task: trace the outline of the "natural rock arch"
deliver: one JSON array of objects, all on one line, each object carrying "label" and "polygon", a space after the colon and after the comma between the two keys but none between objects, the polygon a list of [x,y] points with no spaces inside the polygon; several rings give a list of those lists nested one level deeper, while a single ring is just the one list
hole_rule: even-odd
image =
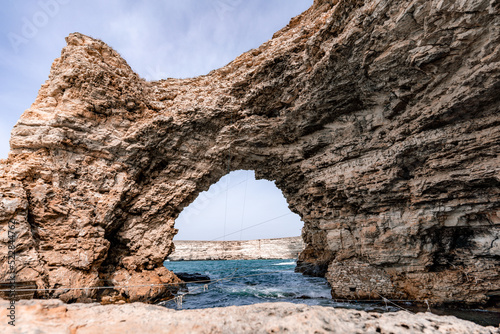
[{"label": "natural rock arch", "polygon": [[[336,298],[404,298],[442,302],[482,303],[497,299],[500,283],[498,260],[500,256],[498,89],[500,85],[498,7],[491,1],[320,0],[259,48],[251,50],[221,69],[196,78],[147,82],[134,73],[118,54],[102,42],[77,33],[71,35],[33,105],[22,116],[12,132],[10,156],[0,167],[2,245],[1,273],[8,273],[8,225],[14,221],[17,227],[17,279],[35,280],[40,288],[113,285],[172,282],[176,279],[161,264],[172,248],[173,222],[182,209],[227,172],[227,156],[230,151],[231,169],[254,169],[257,177],[274,180],[287,199],[292,211],[300,214],[305,224],[303,236],[308,248],[301,254],[300,270],[328,277]],[[119,289],[133,300],[157,300],[168,296],[168,288]],[[73,301],[97,296],[99,291],[60,290],[38,293]]]}]

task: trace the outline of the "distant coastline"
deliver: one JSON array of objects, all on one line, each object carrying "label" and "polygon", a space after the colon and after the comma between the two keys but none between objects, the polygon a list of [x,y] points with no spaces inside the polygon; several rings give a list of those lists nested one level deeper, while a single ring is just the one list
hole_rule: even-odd
[{"label": "distant coastline", "polygon": [[168,256],[167,260],[177,261],[214,260],[236,260],[240,259],[244,260],[259,259],[284,259],[297,258],[298,254],[304,249],[304,244],[301,236],[296,237],[250,240],[244,241],[174,241],[175,251]]}]

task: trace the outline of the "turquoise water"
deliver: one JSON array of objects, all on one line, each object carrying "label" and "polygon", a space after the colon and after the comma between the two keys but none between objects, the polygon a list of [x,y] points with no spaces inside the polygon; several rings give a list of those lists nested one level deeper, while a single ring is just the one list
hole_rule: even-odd
[{"label": "turquoise water", "polygon": [[[368,311],[385,312],[399,311],[397,307],[383,303],[337,302],[331,298],[330,288],[325,278],[310,277],[294,272],[296,264],[295,260],[234,260],[230,261],[170,261],[164,263],[166,268],[174,272],[200,273],[209,276],[212,280],[211,284],[187,283],[188,292],[180,292],[183,296],[182,309],[196,309],[237,305],[247,305],[266,302],[287,302],[334,307],[355,309]],[[437,310],[433,313],[444,314],[451,314],[484,325],[493,325],[498,326],[500,319],[500,313],[479,311],[443,310]],[[173,301],[163,302],[162,305],[169,308],[177,309],[180,307]],[[411,308],[410,305],[401,304],[400,307]],[[426,311],[413,308],[414,311]]]},{"label": "turquoise water", "polygon": [[[228,261],[178,261],[164,262],[167,269],[176,272],[201,273],[209,276],[213,283],[208,285],[205,292],[202,284],[192,283],[188,285],[189,293],[184,296],[182,309],[195,309],[211,307],[219,307],[235,305],[247,305],[256,303],[282,301],[301,303],[312,305],[333,305],[328,284],[324,278],[307,277],[293,271],[296,265],[295,260],[232,260]],[[175,308],[175,303],[171,302],[165,306]]]}]

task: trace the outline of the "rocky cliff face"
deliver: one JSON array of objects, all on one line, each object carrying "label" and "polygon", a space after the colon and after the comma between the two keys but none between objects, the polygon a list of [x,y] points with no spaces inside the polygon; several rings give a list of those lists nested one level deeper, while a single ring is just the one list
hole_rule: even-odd
[{"label": "rocky cliff face", "polygon": [[296,259],[305,247],[301,237],[290,237],[288,238],[264,239],[241,241],[174,241],[175,251],[169,255],[168,259],[175,261],[184,260],[235,260],[244,259],[248,260],[253,259]]},{"label": "rocky cliff face", "polygon": [[[173,248],[174,222],[180,211],[227,172],[228,156],[231,170],[254,169],[258,177],[276,181],[292,209],[304,219],[303,237],[307,246],[300,258],[299,270],[327,276],[335,298],[400,298],[441,302],[485,303],[499,301],[500,287],[500,145],[499,91],[500,87],[500,2],[493,0],[321,0],[274,35],[273,39],[242,55],[223,68],[196,78],[147,82],[132,71],[125,61],[104,43],[77,33],[71,34],[32,107],[24,113],[12,132],[10,157],[0,165],[1,280],[8,279],[8,223],[16,224],[17,279],[34,280],[40,288],[161,283],[176,279],[161,264]],[[38,296],[75,300],[98,296],[98,290],[40,291]],[[154,288],[133,292],[132,300],[152,300],[168,296],[166,289]],[[132,294],[117,286],[115,293]]]}]

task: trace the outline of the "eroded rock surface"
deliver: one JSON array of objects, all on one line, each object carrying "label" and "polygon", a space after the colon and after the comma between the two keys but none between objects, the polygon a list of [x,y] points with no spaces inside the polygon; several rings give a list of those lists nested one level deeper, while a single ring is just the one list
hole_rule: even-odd
[{"label": "eroded rock surface", "polygon": [[[122,305],[76,304],[65,305],[59,301],[27,301],[18,305],[18,314],[22,314],[14,327],[9,326],[6,321],[0,322],[0,329],[5,333],[76,333],[80,334],[89,333],[229,333],[335,333],[343,334],[358,333],[457,333],[498,334],[500,330],[491,326],[485,327],[450,316],[438,316],[431,313],[412,314],[407,312],[401,312],[380,314],[353,310],[338,309],[287,303],[269,303],[246,306],[176,311],[157,306],[138,303]],[[7,313],[7,302],[0,302],[0,315],[5,320]]]},{"label": "eroded rock surface", "polygon": [[[17,223],[17,279],[35,281],[40,288],[116,286],[171,282],[176,278],[161,265],[172,250],[176,216],[201,193],[227,173],[228,157],[231,170],[253,169],[258,177],[273,180],[283,192],[292,210],[304,219],[303,237],[307,246],[300,259],[299,270],[328,277],[335,298],[393,298],[435,302],[496,303],[500,292],[500,158],[500,100],[500,2],[493,0],[322,0],[294,19],[271,40],[203,77],[147,82],[138,76],[116,52],[100,41],[77,33],[71,34],[32,107],[24,113],[12,132],[10,156],[0,165],[0,265],[1,281],[7,278],[8,221]],[[38,292],[39,297],[55,297],[70,301],[99,297],[100,290],[60,290]],[[167,288],[144,289],[131,300],[151,300],[169,298]],[[130,296],[131,292],[117,287],[115,293]]]}]

